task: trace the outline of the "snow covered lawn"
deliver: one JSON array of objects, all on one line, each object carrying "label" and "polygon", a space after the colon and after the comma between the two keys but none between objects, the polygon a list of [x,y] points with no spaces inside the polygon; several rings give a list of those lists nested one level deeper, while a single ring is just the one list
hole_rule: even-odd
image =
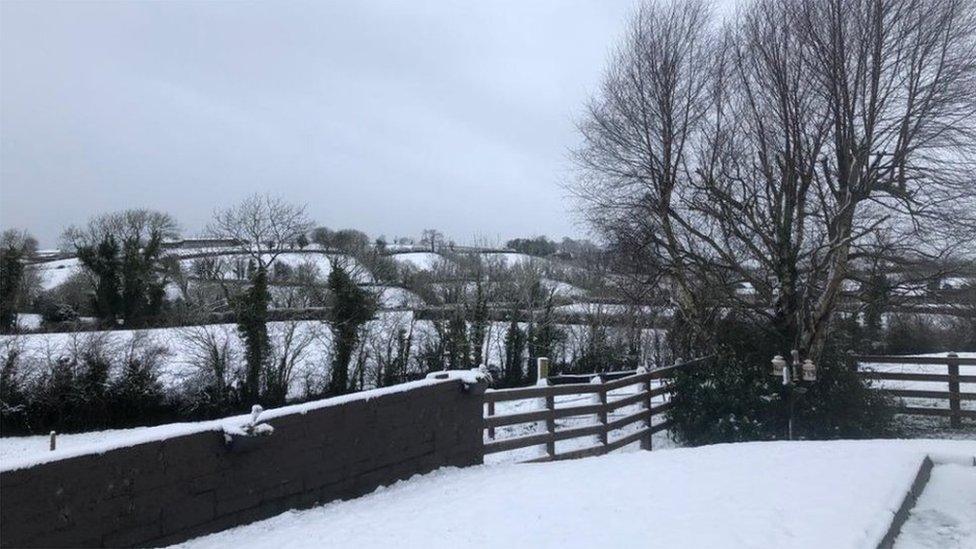
[{"label": "snow covered lawn", "polygon": [[460,547],[651,547],[874,548],[885,534],[926,453],[976,456],[976,442],[948,441],[837,441],[751,443],[651,452],[638,451],[572,461],[530,465],[501,465],[441,470],[400,483],[355,500],[333,503],[307,511],[292,511],[264,521],[193,540],[183,545],[190,548],[341,547],[455,548]]}]

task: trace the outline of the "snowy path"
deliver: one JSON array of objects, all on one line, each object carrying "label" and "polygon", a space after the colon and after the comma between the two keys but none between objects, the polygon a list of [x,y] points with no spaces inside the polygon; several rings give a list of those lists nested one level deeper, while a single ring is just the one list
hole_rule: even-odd
[{"label": "snowy path", "polygon": [[908,520],[904,525],[895,543],[894,549],[976,549],[976,467],[957,464],[946,464],[934,466],[929,481],[911,512]]},{"label": "snowy path", "polygon": [[186,548],[333,547],[433,548],[480,547],[644,547],[852,548],[875,547],[886,531],[927,452],[976,456],[976,442],[920,441],[837,441],[728,444],[657,452],[632,452],[564,462],[444,469],[400,483],[355,500],[334,503],[304,511],[291,511],[273,518],[186,542]]}]

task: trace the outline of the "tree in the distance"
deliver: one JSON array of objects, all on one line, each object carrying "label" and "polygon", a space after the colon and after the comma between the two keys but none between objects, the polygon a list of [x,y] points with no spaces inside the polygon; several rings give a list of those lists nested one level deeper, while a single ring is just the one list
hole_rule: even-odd
[{"label": "tree in the distance", "polygon": [[332,264],[327,284],[331,294],[331,307],[329,313],[328,322],[333,338],[333,360],[329,390],[334,393],[341,394],[350,391],[349,374],[349,365],[360,338],[360,327],[372,318],[375,312],[376,304],[371,295],[357,285],[341,262],[337,261]]},{"label": "tree in the distance", "polygon": [[121,244],[109,233],[95,246],[83,245],[77,249],[79,261],[93,279],[95,291],[92,300],[92,308],[97,317],[110,324],[122,323],[127,326],[137,326],[161,312],[166,280],[162,277],[161,258],[161,234],[153,231],[144,242],[133,236],[128,236]]},{"label": "tree in the distance", "polygon": [[[256,194],[247,198],[236,206],[216,212],[209,228],[211,236],[232,240],[238,243],[238,247],[248,256],[248,268],[246,273],[252,286],[232,300],[238,319],[238,331],[244,341],[246,366],[245,373],[245,386],[241,392],[246,401],[255,401],[259,398],[261,374],[266,369],[270,354],[270,341],[267,329],[268,310],[271,300],[268,285],[269,270],[279,256],[287,251],[294,241],[309,231],[311,223],[306,214],[304,206],[296,206],[274,196]],[[225,294],[230,294],[225,286]]]},{"label": "tree in the distance", "polygon": [[271,298],[268,286],[267,270],[260,266],[251,281],[250,287],[236,297],[235,304],[238,332],[244,344],[244,355],[246,364],[242,396],[245,402],[256,402],[260,395],[261,373],[265,370],[270,356],[270,343],[267,328],[268,309]]}]

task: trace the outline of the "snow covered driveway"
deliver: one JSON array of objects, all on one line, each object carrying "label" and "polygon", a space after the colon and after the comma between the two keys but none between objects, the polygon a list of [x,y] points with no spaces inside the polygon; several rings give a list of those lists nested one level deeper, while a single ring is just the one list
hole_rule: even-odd
[{"label": "snow covered driveway", "polygon": [[927,452],[976,456],[976,441],[839,441],[728,444],[690,449],[615,454],[581,460],[531,465],[502,465],[442,470],[403,482],[361,498],[296,512],[186,542],[188,548],[423,547],[639,547],[874,548],[885,533]]}]

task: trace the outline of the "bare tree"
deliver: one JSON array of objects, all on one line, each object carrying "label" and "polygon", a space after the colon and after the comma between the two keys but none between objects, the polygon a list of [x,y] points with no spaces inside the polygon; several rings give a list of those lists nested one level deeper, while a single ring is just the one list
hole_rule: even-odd
[{"label": "bare tree", "polygon": [[247,253],[260,268],[267,269],[280,254],[288,250],[292,243],[311,229],[312,223],[306,213],[306,206],[291,204],[278,197],[268,194],[254,194],[233,207],[215,212],[213,220],[207,231],[214,237],[234,240],[239,248]]},{"label": "bare tree", "polygon": [[692,332],[705,332],[703,295],[689,267],[689,252],[696,245],[682,232],[682,202],[690,188],[688,183],[693,176],[695,148],[710,109],[716,51],[709,10],[705,1],[693,0],[678,2],[649,2],[641,5],[629,23],[625,37],[612,58],[599,95],[587,105],[587,113],[578,126],[585,143],[574,153],[581,177],[574,189],[591,224],[609,240],[626,240],[636,253],[661,258],[659,263],[673,284],[674,299]]},{"label": "bare tree", "polygon": [[68,249],[96,245],[107,237],[112,236],[118,243],[129,240],[144,243],[154,234],[158,234],[162,240],[177,238],[180,233],[179,226],[175,219],[168,213],[147,209],[130,209],[103,214],[93,217],[84,226],[72,226],[65,230],[61,236],[62,246]]},{"label": "bare tree", "polygon": [[830,320],[852,261],[858,257],[862,237],[883,226],[913,241],[915,251],[936,253],[952,247],[959,237],[971,239],[976,230],[973,154],[976,150],[976,18],[976,7],[969,0],[835,0],[803,3],[799,33],[811,67],[811,81],[820,96],[829,119],[829,149],[818,172],[822,220],[827,228],[827,238],[813,260],[826,270],[825,281],[810,314],[801,345],[815,353],[824,345]]},{"label": "bare tree", "polygon": [[[724,33],[708,25],[700,1],[648,5],[641,9],[607,76],[604,88],[581,125],[585,143],[576,156],[583,173],[577,189],[592,223],[610,239],[656,262],[674,287],[679,312],[706,335],[709,305],[736,305],[771,327],[783,343],[815,355],[821,353],[846,280],[878,258],[891,262],[944,257],[976,233],[972,154],[976,108],[976,29],[972,4],[961,0],[755,0]],[[695,67],[685,67],[679,62],[702,50]],[[664,92],[648,93],[659,81],[666,84]]]},{"label": "bare tree", "polygon": [[233,383],[239,375],[236,366],[237,355],[230,334],[218,325],[201,325],[182,328],[179,331],[181,349],[187,361],[195,370],[194,381],[200,393],[200,404],[219,410],[226,410],[231,403]]},{"label": "bare tree", "polygon": [[285,402],[292,384],[296,369],[303,366],[310,353],[314,348],[314,344],[319,338],[319,323],[290,320],[275,324],[272,333],[272,353],[264,375],[266,401],[272,404],[280,404]]}]

